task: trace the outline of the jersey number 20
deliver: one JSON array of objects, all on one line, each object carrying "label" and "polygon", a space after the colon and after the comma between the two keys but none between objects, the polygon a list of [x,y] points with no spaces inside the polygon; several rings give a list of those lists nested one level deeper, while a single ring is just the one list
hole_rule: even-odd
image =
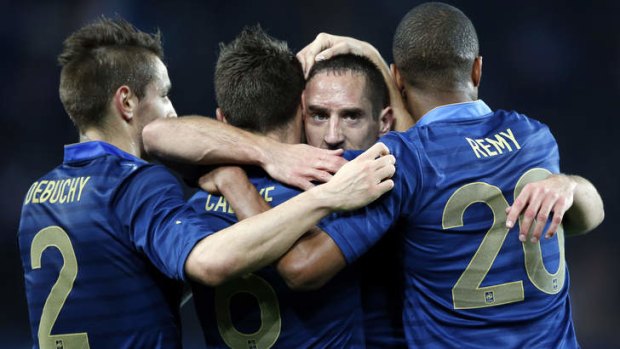
[{"label": "jersey number 20", "polygon": [[[517,302],[524,300],[523,280],[482,287],[480,286],[493,264],[509,231],[505,226],[507,201],[498,187],[482,182],[476,182],[461,187],[449,199],[444,209],[443,216],[443,229],[449,229],[463,226],[463,214],[470,205],[480,202],[485,204],[491,208],[494,219],[493,224],[487,232],[472,259],[452,289],[454,309],[471,309],[487,307]],[[557,232],[557,239],[559,250],[559,257],[558,270],[554,273],[549,273],[544,266],[540,244],[527,241],[522,244],[523,248],[526,271],[529,279],[536,288],[548,294],[557,294],[563,287],[565,280],[565,265],[564,234],[561,225]],[[546,178],[551,174],[548,170],[536,168],[528,171],[520,177],[515,188],[514,197],[516,198],[527,183]],[[544,224],[543,221],[536,224]]]}]

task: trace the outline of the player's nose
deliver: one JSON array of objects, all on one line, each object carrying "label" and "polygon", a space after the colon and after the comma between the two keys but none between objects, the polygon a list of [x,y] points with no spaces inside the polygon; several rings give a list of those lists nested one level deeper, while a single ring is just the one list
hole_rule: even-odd
[{"label": "player's nose", "polygon": [[328,129],[324,137],[324,141],[327,145],[328,149],[337,149],[341,148],[344,143],[345,139],[339,123],[336,118],[332,118],[332,120],[330,120]]}]

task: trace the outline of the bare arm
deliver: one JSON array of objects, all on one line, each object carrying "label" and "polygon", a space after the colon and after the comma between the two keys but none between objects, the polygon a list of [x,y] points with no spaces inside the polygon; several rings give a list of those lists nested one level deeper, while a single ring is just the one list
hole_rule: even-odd
[{"label": "bare arm", "polygon": [[249,180],[245,172],[242,168],[235,166],[221,166],[200,177],[199,182],[201,189],[212,194],[216,194],[223,195],[235,213],[239,221],[266,211],[271,208],[258,192]]},{"label": "bare arm", "polygon": [[304,189],[314,186],[311,181],[326,182],[346,161],[340,156],[341,150],[323,150],[303,144],[283,144],[262,136],[256,135],[206,117],[191,116],[187,117],[159,119],[147,125],[142,132],[145,149],[152,156],[173,161],[205,165],[230,163],[256,165],[263,167],[272,177],[284,183]]},{"label": "bare arm", "polygon": [[310,231],[300,238],[286,254],[277,262],[276,266],[279,273],[291,289],[300,290],[310,290],[320,288],[346,266],[346,260],[340,249],[329,235],[317,227],[313,227]]},{"label": "bare arm", "polygon": [[549,216],[553,216],[552,221],[545,235],[546,239],[552,237],[557,230],[559,224],[563,222],[563,226],[567,235],[575,235],[587,233],[597,227],[604,220],[604,209],[602,200],[595,187],[583,177],[572,175],[557,174],[549,176],[547,179],[527,184],[507,212],[507,227],[511,228],[522,213],[524,217],[520,223],[519,240],[524,241],[533,224],[532,242],[538,241],[542,235],[544,224],[535,224],[535,220],[541,222],[546,222]]},{"label": "bare arm", "polygon": [[[275,263],[280,275],[291,289],[300,290],[319,289],[337,273],[347,265],[342,253],[331,237],[317,227],[313,227],[296,242],[287,253]],[[250,182],[242,169],[238,167],[223,166],[200,178],[200,184],[202,189],[209,192],[224,195],[234,211],[239,221],[271,209],[270,205],[262,198]]]},{"label": "bare arm", "polygon": [[577,183],[574,192],[573,206],[567,211],[564,220],[564,225],[566,233],[570,235],[575,235],[584,234],[594,229],[604,221],[604,205],[601,197],[594,185],[583,177],[573,175],[569,177]]},{"label": "bare arm", "polygon": [[337,55],[351,53],[369,58],[380,70],[388,87],[391,106],[395,117],[394,130],[399,131],[404,131],[410,128],[414,123],[412,118],[406,108],[404,102],[393,78],[389,67],[377,49],[369,43],[348,37],[332,35],[325,33],[320,33],[313,42],[308,45],[296,55],[302,64],[306,77],[315,61],[326,60]]},{"label": "bare arm", "polygon": [[194,247],[185,264],[186,273],[195,280],[210,285],[217,285],[228,280],[260,268],[274,261],[290,249],[294,242],[326,215],[334,211],[355,209],[364,206],[392,188],[395,183],[390,178],[395,170],[393,157],[383,143],[377,143],[367,151],[344,166],[329,182],[313,188],[268,211],[244,220],[228,228],[204,238]]}]

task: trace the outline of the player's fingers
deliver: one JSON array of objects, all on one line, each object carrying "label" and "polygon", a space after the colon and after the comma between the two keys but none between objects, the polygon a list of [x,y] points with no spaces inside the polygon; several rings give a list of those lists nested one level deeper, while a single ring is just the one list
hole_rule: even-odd
[{"label": "player's fingers", "polygon": [[536,226],[532,235],[532,242],[536,242],[533,239],[539,240],[542,235],[545,225],[547,225],[547,220],[553,206],[557,200],[557,195],[553,193],[545,196],[541,203],[536,216]]},{"label": "player's fingers", "polygon": [[352,43],[347,41],[343,41],[341,42],[335,43],[330,47],[326,48],[317,54],[314,61],[319,61],[331,59],[333,57],[339,55],[352,53],[360,55],[360,49]]},{"label": "player's fingers", "polygon": [[327,182],[333,177],[329,172],[318,170],[313,170],[309,175],[309,179],[315,181],[324,182],[322,183]]},{"label": "player's fingers", "polygon": [[322,150],[327,153],[325,154],[332,155],[340,156],[344,153],[344,149],[340,148],[341,149],[336,149],[332,150],[322,149]]},{"label": "player's fingers", "polygon": [[377,196],[380,196],[384,194],[386,192],[390,190],[394,187],[394,181],[391,179],[387,179],[377,184],[376,188],[377,188],[379,195]]},{"label": "player's fingers", "polygon": [[327,49],[322,51],[318,53],[315,57],[315,62],[317,62],[327,60],[340,53],[333,48],[329,48]]},{"label": "player's fingers", "polygon": [[198,183],[199,187],[204,191],[208,192],[212,194],[219,194],[219,192],[215,183],[213,179],[213,176],[211,172],[207,173],[208,174],[203,175],[199,178]]},{"label": "player's fingers", "polygon": [[390,153],[389,150],[386,145],[380,142],[379,142],[375,144],[370,148],[363,153],[359,155],[356,159],[363,160],[372,160],[384,155],[388,155]]},{"label": "player's fingers", "polygon": [[319,157],[317,161],[312,165],[316,169],[333,173],[337,172],[342,166],[348,162],[346,159],[338,155],[331,154],[327,154]]},{"label": "player's fingers", "polygon": [[315,56],[315,55],[310,53],[312,49],[307,46],[306,48],[305,48],[296,55],[297,58],[301,64],[304,75],[307,78],[308,73],[314,62]]},{"label": "player's fingers", "polygon": [[383,167],[376,172],[377,178],[378,176],[378,181],[383,181],[390,178],[394,175],[395,171],[395,166],[393,165],[390,165]]},{"label": "player's fingers", "polygon": [[292,185],[305,191],[310,189],[314,187],[315,185],[309,180],[305,178],[299,178],[292,181]]},{"label": "player's fingers", "polygon": [[550,238],[554,236],[557,231],[562,221],[564,215],[567,209],[566,205],[564,200],[559,199],[555,204],[553,210],[553,215],[550,226],[545,234],[545,238]]},{"label": "player's fingers", "polygon": [[506,226],[509,228],[512,228],[522,212],[525,206],[528,201],[531,194],[530,190],[524,189],[520,194],[515,200],[512,206],[510,206],[507,210]]},{"label": "player's fingers", "polygon": [[538,191],[533,190],[531,194],[528,202],[520,222],[520,231],[519,240],[523,242],[526,240],[527,236],[531,229],[541,204],[541,199]]},{"label": "player's fingers", "polygon": [[395,167],[393,163],[388,162],[384,164],[374,172],[377,177],[378,181],[379,181],[383,180],[387,178],[391,178],[394,175],[395,171]]},{"label": "player's fingers", "polygon": [[315,62],[317,55],[322,51],[330,47],[331,43],[331,35],[325,33],[321,33],[317,35],[314,41],[302,49],[297,55],[298,60],[301,62],[304,73],[306,77],[311,68]]},{"label": "player's fingers", "polygon": [[536,217],[536,221],[534,229],[532,235],[532,242],[539,241],[542,234],[543,229],[545,226],[551,210],[557,199],[557,195],[553,194],[549,194],[543,199],[537,214]]},{"label": "player's fingers", "polygon": [[395,166],[396,160],[394,156],[390,154],[388,154],[375,159],[374,160],[371,164],[372,168],[376,171],[377,171],[385,167]]}]

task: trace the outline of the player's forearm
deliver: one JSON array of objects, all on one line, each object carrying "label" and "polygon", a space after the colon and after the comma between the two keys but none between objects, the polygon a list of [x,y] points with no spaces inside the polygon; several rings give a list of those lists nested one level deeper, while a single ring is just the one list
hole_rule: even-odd
[{"label": "player's forearm", "polygon": [[280,205],[266,212],[249,218],[204,239],[193,249],[186,264],[186,270],[189,275],[201,282],[211,285],[218,285],[225,281],[258,269],[273,262],[287,251],[293,244],[302,235],[320,219],[331,212],[332,208],[326,204],[316,188],[303,193]]},{"label": "player's forearm", "polygon": [[329,182],[313,188],[268,211],[240,222],[200,241],[194,248],[186,261],[185,268],[188,275],[206,284],[215,285],[271,263],[286,252],[301,235],[315,225],[317,221],[332,211],[356,209],[366,205],[393,188],[394,182],[391,178],[395,171],[395,159],[384,144],[379,142],[340,169]]},{"label": "player's forearm", "polygon": [[594,186],[589,181],[584,178],[579,176],[571,175],[570,178],[577,183],[574,193],[573,205],[565,214],[563,226],[567,235],[575,235],[587,233],[597,227],[604,220],[604,208],[602,199]]},{"label": "player's forearm", "polygon": [[235,180],[235,178],[227,175],[218,186],[222,195],[224,196],[232,208],[238,220],[241,221],[245,219],[269,210],[271,207],[263,198],[252,184],[248,181],[246,176],[244,181]]},{"label": "player's forearm", "polygon": [[228,163],[263,165],[266,159],[265,152],[273,142],[265,137],[258,136],[207,117],[193,116],[178,118],[159,119],[147,125],[143,131],[143,139],[146,151],[153,156],[160,158],[181,162],[206,165]]},{"label": "player's forearm", "polygon": [[[312,227],[309,231],[296,241],[289,251],[276,262],[278,272],[291,289],[300,290],[306,290],[317,289],[321,287],[346,265],[344,258],[335,244],[329,236],[316,227]],[[270,205],[261,197],[255,187],[251,184],[241,168],[226,168],[223,172],[219,173],[215,179],[216,184],[221,194],[225,196],[228,202],[233,209],[239,221],[256,215],[271,209]]]},{"label": "player's forearm", "polygon": [[338,273],[342,269],[346,266],[346,262],[342,253],[333,240],[327,234],[317,227],[313,227],[310,231],[300,238],[286,254],[280,258],[276,264],[277,270],[290,288],[296,290],[311,290],[320,288]]}]

